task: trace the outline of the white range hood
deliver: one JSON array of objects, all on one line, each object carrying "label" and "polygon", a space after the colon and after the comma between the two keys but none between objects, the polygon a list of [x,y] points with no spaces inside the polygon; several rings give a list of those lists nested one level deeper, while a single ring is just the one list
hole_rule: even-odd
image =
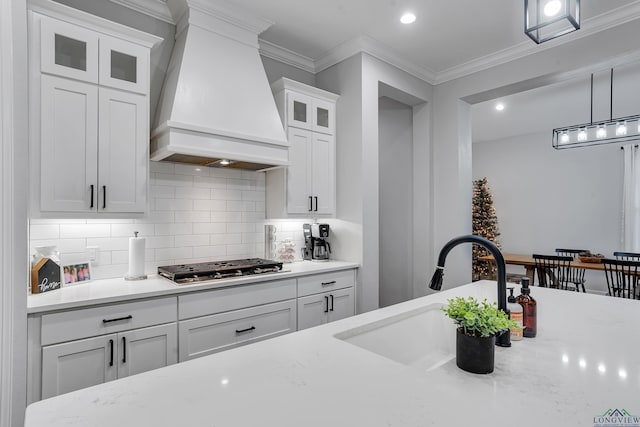
[{"label": "white range hood", "polygon": [[271,23],[219,0],[168,0],[167,4],[177,24],[175,44],[163,88],[151,138],[151,159],[216,166],[220,160],[232,160],[230,167],[256,170],[288,164],[288,143],[258,51],[258,35],[269,27]]}]

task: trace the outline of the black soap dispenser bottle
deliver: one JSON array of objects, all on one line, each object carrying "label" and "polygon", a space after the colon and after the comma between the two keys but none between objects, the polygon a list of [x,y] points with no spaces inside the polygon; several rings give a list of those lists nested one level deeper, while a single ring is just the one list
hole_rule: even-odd
[{"label": "black soap dispenser bottle", "polygon": [[522,287],[521,294],[517,297],[516,302],[522,306],[523,310],[523,323],[524,327],[523,336],[529,338],[537,337],[537,304],[534,298],[530,295],[529,278],[522,278],[521,283]]}]

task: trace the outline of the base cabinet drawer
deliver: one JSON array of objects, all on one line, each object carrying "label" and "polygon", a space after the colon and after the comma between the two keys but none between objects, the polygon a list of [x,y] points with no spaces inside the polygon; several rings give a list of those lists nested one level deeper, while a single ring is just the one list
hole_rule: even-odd
[{"label": "base cabinet drawer", "polygon": [[134,302],[108,305],[83,309],[72,310],[42,315],[41,344],[44,345],[108,334],[149,326],[177,321],[177,300],[175,296]]},{"label": "base cabinet drawer", "polygon": [[187,320],[179,321],[179,362],[218,352],[243,345],[292,332],[296,330],[296,300],[289,300],[270,304]]},{"label": "base cabinet drawer", "polygon": [[340,271],[313,275],[299,278],[297,283],[298,287],[298,297],[315,294],[323,292],[355,286],[355,270],[346,270],[344,271]]}]

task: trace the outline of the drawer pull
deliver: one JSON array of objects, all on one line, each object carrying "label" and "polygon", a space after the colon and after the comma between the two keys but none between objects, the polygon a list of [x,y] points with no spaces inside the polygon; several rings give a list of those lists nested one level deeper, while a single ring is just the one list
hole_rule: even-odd
[{"label": "drawer pull", "polygon": [[250,332],[256,329],[255,326],[251,326],[251,327],[245,329],[239,330],[235,330],[236,334],[240,334],[248,332]]},{"label": "drawer pull", "polygon": [[133,318],[132,314],[124,317],[112,319],[103,319],[103,324],[105,324],[113,322],[125,320],[129,320]]},{"label": "drawer pull", "polygon": [[333,281],[326,282],[322,282],[321,284],[322,286],[326,286],[333,285],[337,283],[334,279]]}]

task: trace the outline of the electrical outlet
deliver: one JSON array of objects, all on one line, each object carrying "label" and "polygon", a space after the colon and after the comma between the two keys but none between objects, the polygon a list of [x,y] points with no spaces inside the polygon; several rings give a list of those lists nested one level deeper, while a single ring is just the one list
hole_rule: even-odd
[{"label": "electrical outlet", "polygon": [[88,255],[89,261],[95,262],[96,261],[97,261],[98,250],[98,246],[87,246],[86,249]]}]

